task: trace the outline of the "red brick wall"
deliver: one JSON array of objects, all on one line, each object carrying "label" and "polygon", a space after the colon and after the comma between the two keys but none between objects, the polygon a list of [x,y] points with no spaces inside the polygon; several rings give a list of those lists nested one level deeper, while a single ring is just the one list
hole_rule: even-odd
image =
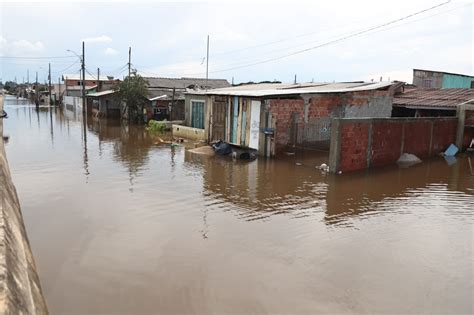
[{"label": "red brick wall", "polygon": [[269,101],[269,110],[272,116],[272,119],[275,119],[275,129],[274,133],[275,147],[275,152],[278,153],[282,151],[290,142],[290,137],[292,121],[292,116],[294,112],[297,116],[297,121],[302,122],[304,118],[304,99],[273,99]]},{"label": "red brick wall", "polygon": [[465,126],[463,142],[463,148],[467,148],[470,144],[472,140],[473,138],[474,140],[474,110],[467,110],[465,115]]},{"label": "red brick wall", "polygon": [[[389,164],[398,159],[400,155],[400,148],[403,131],[403,127],[400,123],[381,120],[383,121],[376,121],[372,123],[372,129],[371,158],[371,165],[376,166],[380,166]],[[356,137],[359,135],[353,135]]]},{"label": "red brick wall", "polygon": [[[69,86],[80,86],[81,82],[81,80],[72,80],[68,79],[67,81],[66,79],[66,85]],[[96,81],[94,80],[85,80],[85,85],[88,86],[92,86],[96,85]]]},{"label": "red brick wall", "polygon": [[405,140],[404,144],[403,151],[409,153],[414,154],[420,158],[427,158],[430,154],[430,143],[432,122],[428,121],[409,121],[404,125],[405,133]]},{"label": "red brick wall", "polygon": [[433,150],[435,155],[440,152],[445,150],[450,143],[455,143],[456,139],[457,125],[457,118],[452,120],[445,120],[443,119],[435,120],[433,127],[432,152]]},{"label": "red brick wall", "polygon": [[[387,165],[395,163],[402,153],[412,153],[423,159],[437,154],[445,150],[451,143],[455,143],[456,138],[457,118],[418,118],[396,119],[386,118],[388,119],[339,119],[339,132],[337,142],[332,139],[332,145],[340,144],[339,152],[331,148],[330,160],[338,161],[334,170],[346,172],[360,170],[370,167]],[[370,162],[366,163],[369,157]]]},{"label": "red brick wall", "polygon": [[345,152],[341,155],[340,162],[344,167],[346,169],[365,169],[367,165],[366,153],[367,151],[369,135],[369,125],[364,123],[355,123],[351,124],[346,124],[342,126],[341,131],[341,152]]},{"label": "red brick wall", "polygon": [[474,126],[474,110],[466,110],[465,119],[465,125],[467,125]]}]

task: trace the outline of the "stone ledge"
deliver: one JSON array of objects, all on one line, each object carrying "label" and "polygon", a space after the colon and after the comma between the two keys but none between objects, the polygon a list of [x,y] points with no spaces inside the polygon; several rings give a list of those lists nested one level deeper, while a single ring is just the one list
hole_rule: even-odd
[{"label": "stone ledge", "polygon": [[[25,228],[18,198],[17,193],[12,181],[4,147],[3,138],[3,122],[0,118],[0,222],[0,314],[48,314],[46,303],[43,296],[38,275]],[[0,110],[3,109],[3,96],[0,95]]]}]

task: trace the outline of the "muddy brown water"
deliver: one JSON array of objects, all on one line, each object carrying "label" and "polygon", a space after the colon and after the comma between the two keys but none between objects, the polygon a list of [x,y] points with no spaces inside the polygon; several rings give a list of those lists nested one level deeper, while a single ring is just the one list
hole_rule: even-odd
[{"label": "muddy brown water", "polygon": [[210,157],[188,153],[185,146],[158,145],[143,128],[121,126],[117,121],[89,121],[85,129],[77,113],[42,107],[37,110],[26,102],[8,98],[6,104],[5,134],[10,136],[6,150],[45,295],[51,314],[312,314],[323,313],[468,314],[473,312],[473,259],[474,157],[459,156],[452,165],[440,157],[407,169],[394,167],[337,176],[322,173],[313,167],[327,161],[327,154],[310,152],[268,160],[237,162],[221,157]]}]

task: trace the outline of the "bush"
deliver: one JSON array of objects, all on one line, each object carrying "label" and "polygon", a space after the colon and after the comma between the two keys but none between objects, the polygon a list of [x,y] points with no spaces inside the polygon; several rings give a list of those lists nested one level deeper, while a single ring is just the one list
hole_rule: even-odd
[{"label": "bush", "polygon": [[148,127],[146,128],[149,132],[156,133],[161,133],[165,132],[166,128],[166,121],[167,120],[163,121],[150,120],[148,123]]}]

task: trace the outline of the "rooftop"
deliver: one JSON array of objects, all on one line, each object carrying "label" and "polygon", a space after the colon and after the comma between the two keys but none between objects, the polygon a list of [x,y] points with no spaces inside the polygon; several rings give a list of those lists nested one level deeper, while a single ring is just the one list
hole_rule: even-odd
[{"label": "rooftop", "polygon": [[198,94],[221,95],[248,96],[258,97],[284,95],[312,94],[323,93],[339,93],[359,91],[372,90],[386,88],[392,86],[396,82],[340,82],[338,83],[299,83],[295,84],[279,83],[270,83],[245,85],[216,89],[205,91],[188,91],[187,94]]},{"label": "rooftop", "polygon": [[[73,74],[64,74],[62,75],[63,81],[67,79],[70,80],[82,80],[82,75],[81,75],[77,73]],[[99,78],[100,80],[98,81],[107,81],[114,80],[114,78],[115,77],[104,74],[100,74]],[[97,76],[95,75],[86,74],[85,76],[85,80],[97,80]]]},{"label": "rooftop", "polygon": [[433,72],[447,74],[459,76],[469,77],[470,78],[474,78],[474,76],[470,75],[455,73],[448,72],[442,71],[431,70],[421,69],[413,69],[413,71],[418,71]]},{"label": "rooftop", "polygon": [[207,87],[210,88],[221,88],[230,86],[229,82],[224,79],[210,79],[206,80],[205,78],[174,78],[152,77],[143,77],[149,82],[149,87],[156,88],[180,89],[184,90],[188,88],[194,88],[192,87],[203,88]]},{"label": "rooftop", "polygon": [[104,91],[92,93],[87,94],[88,97],[98,97],[108,95],[115,93],[115,91],[113,90],[106,90]]},{"label": "rooftop", "polygon": [[408,89],[404,92],[396,95],[393,101],[393,106],[417,109],[436,109],[455,110],[459,104],[472,100],[474,100],[474,89],[461,89]]}]

